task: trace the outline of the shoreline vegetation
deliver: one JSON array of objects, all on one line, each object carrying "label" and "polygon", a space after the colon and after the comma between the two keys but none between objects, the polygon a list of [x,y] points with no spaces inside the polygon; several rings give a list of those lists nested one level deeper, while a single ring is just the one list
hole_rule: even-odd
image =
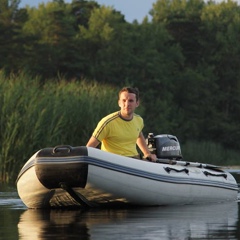
[{"label": "shoreline vegetation", "polygon": [[[39,77],[34,78],[24,73],[16,75],[12,74],[10,77],[6,77],[3,72],[0,72],[0,108],[1,114],[0,127],[1,131],[0,140],[1,144],[0,153],[0,182],[12,182],[16,180],[17,175],[24,164],[34,153],[40,149],[60,145],[67,145],[76,146],[85,145],[95,126],[99,119],[110,112],[117,111],[117,97],[118,88],[105,84],[100,84],[94,81],[79,80],[67,81],[63,79],[58,81],[48,81],[44,84],[40,84]],[[181,143],[181,136],[177,136],[179,140],[182,151],[184,161],[199,162],[213,164],[220,166],[235,166],[239,164],[239,152],[229,149],[224,148],[221,144],[212,142],[202,141],[193,141],[189,140]],[[138,113],[144,117],[148,114],[147,107],[143,102],[142,107],[138,109]],[[176,135],[173,131],[167,133]],[[143,134],[147,137],[147,131]],[[149,122],[145,122],[146,127]]]},{"label": "shoreline vegetation", "polygon": [[0,13],[0,70],[0,109],[1,113],[0,126],[0,181],[14,181],[21,167],[39,149],[63,144],[74,146],[85,145],[97,123],[104,115],[117,110],[117,92],[122,86],[130,85],[139,88],[141,103],[136,112],[144,118],[145,127],[143,131],[145,138],[149,133],[160,134],[171,134],[177,136],[181,146],[184,161],[208,163],[220,166],[231,165],[238,165],[240,153],[240,123],[239,119],[240,103],[240,17],[240,9],[239,2],[230,0],[223,2],[196,0],[156,0],[151,9],[141,23],[135,20],[131,23],[126,21],[124,15],[112,7],[98,4],[96,1],[76,0],[66,2],[62,0],[55,0],[40,4],[36,7],[21,7],[18,1],[3,1]]}]

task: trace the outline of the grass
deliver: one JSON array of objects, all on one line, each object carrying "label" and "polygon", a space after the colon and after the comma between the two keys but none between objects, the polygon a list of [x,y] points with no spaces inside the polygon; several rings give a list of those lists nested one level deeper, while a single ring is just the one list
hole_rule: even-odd
[{"label": "grass", "polygon": [[[119,89],[109,85],[98,84],[97,82],[84,80],[68,82],[64,80],[48,80],[43,86],[37,77],[33,78],[26,74],[22,73],[6,77],[3,72],[0,72],[0,112],[1,116],[0,123],[0,181],[5,182],[10,182],[15,180],[19,171],[23,165],[34,153],[40,149],[48,147],[54,147],[58,145],[67,145],[76,146],[85,145],[91,135],[99,120],[104,116],[119,109],[117,105],[117,93]],[[238,165],[239,152],[224,149],[221,145],[210,142],[200,142],[190,141],[181,146],[184,160],[195,162],[210,163],[218,165]],[[137,111],[144,117],[144,106]]]},{"label": "grass", "polygon": [[[0,73],[0,111],[1,115],[0,126],[1,133],[0,138],[0,180],[6,182],[13,180],[23,164],[28,160],[33,153],[42,148],[51,147],[62,144],[76,146],[85,145],[88,140],[98,121],[105,115],[118,109],[116,88],[106,85],[99,85],[97,82],[77,81],[68,82],[64,80],[59,82],[49,81],[40,87],[38,78],[33,79],[23,73],[17,76],[13,75],[8,78],[5,77],[3,73]],[[112,101],[115,97],[116,101]]]},{"label": "grass", "polygon": [[227,149],[217,143],[204,141],[203,142],[191,141],[187,141],[181,148],[184,160],[193,162],[197,162],[213,164],[221,166],[227,166],[240,165],[239,162],[239,152],[234,150]]}]

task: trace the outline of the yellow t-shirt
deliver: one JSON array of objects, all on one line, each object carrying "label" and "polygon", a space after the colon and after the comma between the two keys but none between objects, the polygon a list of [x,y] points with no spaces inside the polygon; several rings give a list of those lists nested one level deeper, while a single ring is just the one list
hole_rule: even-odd
[{"label": "yellow t-shirt", "polygon": [[125,156],[134,156],[138,154],[136,147],[136,141],[144,126],[143,119],[139,115],[135,114],[134,115],[132,120],[125,120],[121,117],[119,112],[115,112],[108,115],[101,120],[98,124],[96,128],[93,133],[93,137],[99,140],[98,141],[102,142],[101,147],[102,150]]}]

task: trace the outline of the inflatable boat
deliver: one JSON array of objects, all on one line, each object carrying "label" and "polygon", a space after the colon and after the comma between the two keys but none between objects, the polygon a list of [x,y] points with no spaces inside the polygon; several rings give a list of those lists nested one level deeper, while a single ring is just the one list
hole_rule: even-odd
[{"label": "inflatable boat", "polygon": [[158,156],[157,162],[153,162],[122,156],[107,152],[98,149],[84,146],[72,147],[67,145],[41,149],[32,156],[26,163],[21,170],[16,181],[18,193],[24,204],[29,208],[45,208],[78,207],[82,208],[97,207],[106,207],[118,205],[153,206],[170,205],[196,204],[229,201],[236,201],[238,192],[238,186],[234,177],[228,172],[214,165],[194,162],[187,162],[182,160],[181,149],[177,138],[172,135],[163,134],[155,136],[150,135],[147,141],[150,150]]}]

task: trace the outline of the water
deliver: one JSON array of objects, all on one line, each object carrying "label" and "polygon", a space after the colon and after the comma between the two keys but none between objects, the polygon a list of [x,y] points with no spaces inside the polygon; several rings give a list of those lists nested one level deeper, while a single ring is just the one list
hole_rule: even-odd
[{"label": "water", "polygon": [[121,208],[117,209],[87,210],[39,210],[27,209],[18,196],[15,187],[5,186],[0,187],[0,239],[13,240],[21,239],[26,240],[65,239],[79,239],[90,240],[94,239],[103,240],[113,239],[130,240],[171,240],[222,239],[240,240],[240,203],[236,202],[210,204],[194,206],[179,206],[163,207],[133,208],[125,209]]}]

